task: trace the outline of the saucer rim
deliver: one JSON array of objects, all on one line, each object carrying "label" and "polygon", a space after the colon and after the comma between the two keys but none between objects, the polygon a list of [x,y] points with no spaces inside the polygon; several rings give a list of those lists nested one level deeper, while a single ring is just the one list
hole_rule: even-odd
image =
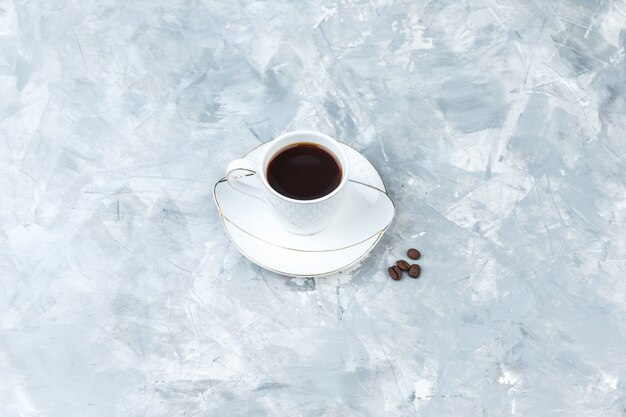
[{"label": "saucer rim", "polygon": [[[220,217],[224,226],[224,229],[231,242],[244,257],[254,264],[259,266],[262,268],[280,275],[288,277],[311,278],[322,277],[341,272],[355,265],[363,260],[373,249],[381,239],[389,225],[385,229],[378,233],[376,240],[356,259],[352,262],[339,268],[329,271],[322,272],[314,274],[299,274],[282,271],[268,267],[257,261],[252,259],[245,251],[241,249],[226,227],[226,221],[241,230],[242,230],[229,220],[220,214]],[[293,249],[285,248],[272,244],[248,234],[250,236],[255,239],[260,240],[268,245],[283,249],[298,251]],[[309,253],[324,252],[322,251],[305,251]],[[343,249],[351,248],[349,246]],[[374,237],[374,234],[370,239]]]},{"label": "saucer rim", "polygon": [[[227,221],[235,227],[250,236],[260,241],[279,248],[289,250],[300,252],[309,252],[314,253],[327,252],[331,252],[339,250],[347,249],[365,242],[380,233],[384,233],[392,223],[397,211],[395,204],[387,192],[382,190],[377,187],[356,180],[348,179],[348,182],[352,182],[375,189],[386,196],[391,203],[393,210],[388,222],[384,226],[384,227],[376,231],[364,239],[346,246],[328,249],[301,249],[279,245],[256,236],[238,225],[232,220],[227,217],[223,212],[216,196],[216,190],[218,185],[228,181],[225,177],[215,183],[213,189],[213,198],[221,218]],[[248,174],[244,176],[251,176],[254,174]]]}]

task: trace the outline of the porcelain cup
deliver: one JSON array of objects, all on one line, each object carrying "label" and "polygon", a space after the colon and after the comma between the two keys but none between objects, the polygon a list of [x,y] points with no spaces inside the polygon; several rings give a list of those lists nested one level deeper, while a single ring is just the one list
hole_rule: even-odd
[{"label": "porcelain cup", "polygon": [[[263,201],[281,225],[290,232],[301,234],[312,234],[320,231],[329,225],[339,210],[345,195],[350,171],[349,162],[346,152],[339,142],[327,135],[314,131],[303,130],[286,133],[272,140],[258,160],[240,159],[234,160],[228,165],[226,177],[228,184],[236,190]],[[341,166],[342,176],[340,183],[332,192],[320,198],[309,200],[298,200],[287,197],[279,193],[269,185],[266,174],[268,165],[275,155],[284,149],[298,143],[312,143],[322,147],[334,156]],[[250,180],[249,176],[254,176],[254,180]]]}]

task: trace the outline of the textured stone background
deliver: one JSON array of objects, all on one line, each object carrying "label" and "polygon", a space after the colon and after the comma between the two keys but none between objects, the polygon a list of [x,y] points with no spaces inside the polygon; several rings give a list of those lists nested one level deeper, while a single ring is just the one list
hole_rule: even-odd
[{"label": "textured stone background", "polygon": [[[1,417],[143,416],[625,416],[626,407],[626,1],[246,1],[0,0],[0,413]],[[322,279],[288,279],[262,270],[246,261],[226,239],[209,191],[230,161],[260,143],[295,128],[313,128],[331,134],[364,153],[380,171],[399,209],[395,222],[371,256],[354,271]],[[423,249],[423,279],[392,282],[383,269],[410,245]]]}]

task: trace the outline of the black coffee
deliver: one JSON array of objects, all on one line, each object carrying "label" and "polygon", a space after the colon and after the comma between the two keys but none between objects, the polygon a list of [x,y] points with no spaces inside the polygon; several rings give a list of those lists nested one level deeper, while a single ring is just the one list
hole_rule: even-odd
[{"label": "black coffee", "polygon": [[332,154],[324,148],[318,145],[310,143],[298,143],[285,148],[275,155],[268,165],[266,174],[269,185],[277,192],[289,198],[300,200],[310,200],[322,197],[330,193],[338,187],[342,178],[341,166]]}]

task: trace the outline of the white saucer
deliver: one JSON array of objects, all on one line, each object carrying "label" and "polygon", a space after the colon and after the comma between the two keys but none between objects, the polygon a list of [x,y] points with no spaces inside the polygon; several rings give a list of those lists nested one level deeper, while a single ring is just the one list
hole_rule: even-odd
[{"label": "white saucer", "polygon": [[[343,145],[350,160],[351,172],[345,202],[331,225],[322,231],[312,235],[300,235],[291,233],[281,228],[262,202],[239,192],[230,187],[224,178],[215,184],[213,193],[216,204],[228,235],[233,243],[244,256],[263,268],[288,276],[319,276],[337,272],[354,264],[361,259],[373,248],[389,225],[395,213],[395,209],[376,170],[366,158],[350,147]],[[264,144],[249,152],[244,158],[255,160],[263,151]]]}]

